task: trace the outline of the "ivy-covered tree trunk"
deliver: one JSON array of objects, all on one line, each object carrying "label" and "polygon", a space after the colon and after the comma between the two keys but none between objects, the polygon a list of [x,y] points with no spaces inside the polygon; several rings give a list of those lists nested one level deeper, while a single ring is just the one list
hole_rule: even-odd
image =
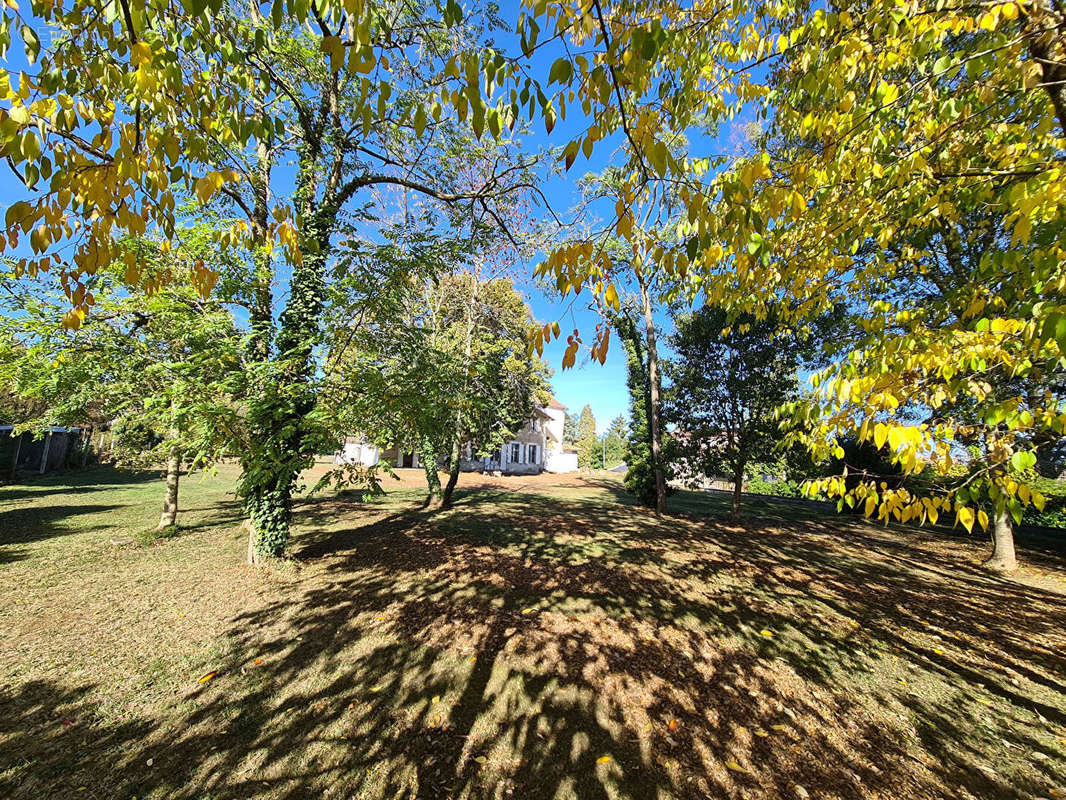
[{"label": "ivy-covered tree trunk", "polygon": [[993,549],[992,556],[983,564],[987,568],[999,572],[1008,573],[1017,570],[1017,565],[1013,533],[1013,527],[1009,512],[1005,509],[996,514],[992,533]]},{"label": "ivy-covered tree trunk", "polygon": [[[165,494],[163,509],[157,529],[162,530],[175,526],[177,522],[180,474],[182,458],[182,450],[177,444],[170,448],[168,455]],[[177,432],[172,430],[172,436],[176,437]]]},{"label": "ivy-covered tree trunk", "polygon": [[312,379],[314,372],[313,352],[320,333],[320,319],[325,293],[325,270],[334,215],[327,210],[312,210],[301,227],[303,246],[302,261],[293,267],[289,301],[281,317],[276,339],[276,357],[268,364],[259,391],[249,405],[249,448],[243,459],[243,472],[240,488],[249,522],[249,558],[254,564],[263,558],[284,556],[289,536],[293,493],[300,473],[313,462],[315,443],[309,418],[315,407],[316,399]]},{"label": "ivy-covered tree trunk", "polygon": [[448,479],[442,493],[441,504],[443,508],[451,507],[454,490],[457,484],[460,472],[461,450],[460,437],[456,434],[453,438],[450,455]]},{"label": "ivy-covered tree trunk", "polygon": [[420,440],[419,454],[426,477],[427,483],[427,494],[425,506],[429,508],[439,507],[443,503],[442,488],[437,467],[438,455],[436,446],[430,437],[425,436]]}]

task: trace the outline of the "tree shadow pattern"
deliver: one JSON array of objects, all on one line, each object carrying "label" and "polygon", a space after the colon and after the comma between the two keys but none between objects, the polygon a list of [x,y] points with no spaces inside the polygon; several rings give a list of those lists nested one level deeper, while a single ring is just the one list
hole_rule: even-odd
[{"label": "tree shadow pattern", "polygon": [[756,524],[734,526],[694,515],[656,519],[601,492],[592,499],[500,491],[460,493],[452,511],[428,515],[412,501],[400,510],[326,500],[305,503],[295,546],[300,578],[233,615],[226,657],[212,680],[184,688],[165,717],[90,727],[92,747],[77,761],[62,756],[84,733],[64,724],[64,708],[83,701],[85,691],[31,683],[5,698],[0,751],[0,794],[18,797],[79,791],[81,797],[603,798],[907,797],[1028,798],[1066,787],[1066,614],[1061,595],[984,573],[918,534],[878,530],[856,520],[788,519],[788,511],[775,508]]}]

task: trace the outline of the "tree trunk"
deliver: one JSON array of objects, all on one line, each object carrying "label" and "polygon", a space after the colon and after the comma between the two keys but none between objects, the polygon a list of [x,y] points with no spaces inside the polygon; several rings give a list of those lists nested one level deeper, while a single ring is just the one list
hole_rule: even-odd
[{"label": "tree trunk", "polygon": [[19,457],[21,449],[21,446],[24,434],[19,434],[16,440],[13,459],[11,465],[11,478],[14,479],[16,475],[18,466]]},{"label": "tree trunk", "polygon": [[657,342],[649,290],[642,275],[637,271],[645,322],[650,406],[650,442],[656,489],[656,515],[662,515],[666,510],[666,491],[665,478],[661,458],[660,393],[660,380],[658,372]]},{"label": "tree trunk", "polygon": [[81,462],[81,468],[86,468],[91,449],[93,431],[93,427],[89,426],[83,448]]},{"label": "tree trunk", "polygon": [[741,520],[741,505],[743,490],[743,484],[745,464],[744,460],[738,460],[735,466],[733,478],[734,486],[733,490],[731,518],[733,522],[739,523]]},{"label": "tree trunk", "polygon": [[419,454],[427,481],[427,495],[424,506],[428,508],[436,508],[443,504],[442,491],[437,465],[437,454],[436,449],[428,437],[424,437],[421,442]]},{"label": "tree trunk", "polygon": [[453,493],[458,481],[460,471],[461,449],[457,435],[453,440],[449,470],[448,479],[443,491],[441,499],[441,508],[448,508],[452,505]]},{"label": "tree trunk", "polygon": [[1061,34],[1064,16],[1052,0],[1038,0],[1027,7],[1026,15],[1027,19],[1028,46],[1031,57],[1041,66],[1042,78],[1041,82],[1045,89],[1062,132],[1066,135],[1066,66],[1061,61],[1056,52],[1057,41]]},{"label": "tree trunk", "polygon": [[992,533],[993,553],[983,566],[988,569],[998,572],[1007,573],[1015,571],[1017,567],[1012,522],[1006,509],[996,514]]},{"label": "tree trunk", "polygon": [[175,526],[177,522],[179,485],[182,452],[179,447],[175,446],[170,449],[167,463],[166,484],[166,489],[163,509],[157,530],[163,530]]}]

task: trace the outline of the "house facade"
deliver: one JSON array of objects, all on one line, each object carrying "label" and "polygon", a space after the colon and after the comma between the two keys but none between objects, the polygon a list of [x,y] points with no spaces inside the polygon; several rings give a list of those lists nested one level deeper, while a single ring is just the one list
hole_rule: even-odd
[{"label": "house facade", "polygon": [[[496,472],[504,474],[537,474],[544,471],[559,473],[577,471],[577,454],[566,449],[563,443],[566,408],[553,397],[546,406],[535,408],[530,421],[497,451],[482,457],[477,456],[468,444],[459,467],[462,471]],[[398,469],[423,469],[418,452],[398,446],[382,449],[358,436],[350,436],[334,457],[335,463],[357,463],[371,466],[383,461]]]}]

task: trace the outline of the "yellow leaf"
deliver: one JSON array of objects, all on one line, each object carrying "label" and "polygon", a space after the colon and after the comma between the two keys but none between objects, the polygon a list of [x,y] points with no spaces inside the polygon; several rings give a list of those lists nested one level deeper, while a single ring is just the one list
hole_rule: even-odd
[{"label": "yellow leaf", "polygon": [[213,679],[217,675],[217,671],[211,671],[204,675],[198,679],[198,683],[203,684]]},{"label": "yellow leaf", "polygon": [[152,51],[150,45],[142,41],[136,43],[131,47],[130,62],[134,67],[138,67],[142,64],[152,61]]},{"label": "yellow leaf", "polygon": [[961,522],[968,532],[972,532],[973,525],[975,520],[975,513],[971,508],[963,506],[957,509],[957,522]]},{"label": "yellow leaf", "polygon": [[725,762],[725,766],[729,769],[733,771],[740,772],[748,772],[737,761],[733,760],[729,760]]},{"label": "yellow leaf", "polygon": [[320,44],[320,48],[323,52],[328,54],[330,65],[330,70],[336,72],[343,66],[344,46],[339,36],[323,36]]},{"label": "yellow leaf", "polygon": [[603,764],[611,762],[613,760],[611,756],[604,755],[598,758],[596,764]]},{"label": "yellow leaf", "polygon": [[877,506],[877,498],[875,495],[871,495],[866,498],[864,512],[865,516],[871,516],[876,508]]},{"label": "yellow leaf", "polygon": [[760,635],[766,638],[773,638],[774,634],[770,631],[766,629],[762,629],[760,632]]},{"label": "yellow leaf", "polygon": [[607,305],[612,307],[617,311],[619,308],[619,301],[616,289],[613,282],[608,284],[604,292],[604,300]]},{"label": "yellow leaf", "polygon": [[195,188],[195,192],[201,204],[207,204],[223,183],[223,176],[218,172],[210,172],[196,181]]}]

